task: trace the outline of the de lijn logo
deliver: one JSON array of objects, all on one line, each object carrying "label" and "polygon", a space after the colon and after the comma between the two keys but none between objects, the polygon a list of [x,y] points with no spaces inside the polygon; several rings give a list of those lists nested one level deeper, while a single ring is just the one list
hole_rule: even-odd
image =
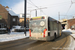
[{"label": "de lijn logo", "polygon": [[2,17],[0,14],[0,19],[1,21]]}]

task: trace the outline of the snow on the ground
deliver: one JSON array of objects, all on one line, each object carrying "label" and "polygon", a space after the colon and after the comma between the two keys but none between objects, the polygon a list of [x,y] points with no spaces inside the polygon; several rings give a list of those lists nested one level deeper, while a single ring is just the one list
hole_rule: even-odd
[{"label": "snow on the ground", "polygon": [[61,31],[64,32],[71,32],[71,29],[66,29],[68,30],[65,29]]},{"label": "snow on the ground", "polygon": [[68,30],[64,30],[66,29],[62,30],[62,32],[66,32],[66,33],[71,35],[72,37],[71,38],[71,42],[69,46],[68,50],[74,50],[75,48],[75,39],[74,41],[75,35],[75,30],[67,29]]},{"label": "snow on the ground", "polygon": [[75,37],[75,30],[67,29],[68,30],[65,29],[61,31],[64,32],[71,32],[67,34],[70,34],[74,39]]},{"label": "snow on the ground", "polygon": [[74,39],[75,38],[75,34],[71,34],[71,37],[72,35]]},{"label": "snow on the ground", "polygon": [[71,36],[70,38],[70,45],[68,46],[68,50],[74,50],[75,48],[75,41]]},{"label": "snow on the ground", "polygon": [[9,34],[0,34],[0,42],[3,42],[16,40],[24,38],[29,37],[29,32],[26,32],[27,36],[25,36],[24,32],[12,32]]},{"label": "snow on the ground", "polygon": [[67,29],[68,30],[65,29],[61,31],[64,32],[75,32],[75,30]]}]

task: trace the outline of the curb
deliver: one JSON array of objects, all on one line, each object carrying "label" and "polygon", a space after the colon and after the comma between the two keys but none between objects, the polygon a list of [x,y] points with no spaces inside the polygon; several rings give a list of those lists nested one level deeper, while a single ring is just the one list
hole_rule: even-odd
[{"label": "curb", "polygon": [[75,37],[73,36],[72,35],[73,34],[75,34],[75,32],[70,31],[73,33],[71,34],[71,38],[72,36],[75,41]]},{"label": "curb", "polygon": [[75,41],[75,39],[71,34],[71,36]]}]

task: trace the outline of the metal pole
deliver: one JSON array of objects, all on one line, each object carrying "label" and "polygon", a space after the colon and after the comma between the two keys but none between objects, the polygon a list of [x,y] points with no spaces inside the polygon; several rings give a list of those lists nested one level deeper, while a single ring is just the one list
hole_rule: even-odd
[{"label": "metal pole", "polygon": [[35,14],[37,18],[37,10],[35,8],[36,14]]},{"label": "metal pole", "polygon": [[60,12],[58,12],[59,19],[57,20],[60,20]]},{"label": "metal pole", "polygon": [[25,6],[24,10],[25,8],[24,13],[24,25],[25,31],[24,32],[26,37],[26,7],[27,9],[26,4],[26,0],[25,0],[25,3],[24,8]]}]

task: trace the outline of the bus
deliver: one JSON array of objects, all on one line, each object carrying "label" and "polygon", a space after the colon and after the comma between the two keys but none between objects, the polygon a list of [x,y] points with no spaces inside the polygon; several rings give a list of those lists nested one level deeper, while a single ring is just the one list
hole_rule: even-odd
[{"label": "bus", "polygon": [[58,37],[61,36],[62,30],[61,23],[58,21],[48,16],[38,16],[40,17],[36,17],[30,18],[29,25],[29,39],[36,40],[42,40],[47,41],[54,40]]}]

